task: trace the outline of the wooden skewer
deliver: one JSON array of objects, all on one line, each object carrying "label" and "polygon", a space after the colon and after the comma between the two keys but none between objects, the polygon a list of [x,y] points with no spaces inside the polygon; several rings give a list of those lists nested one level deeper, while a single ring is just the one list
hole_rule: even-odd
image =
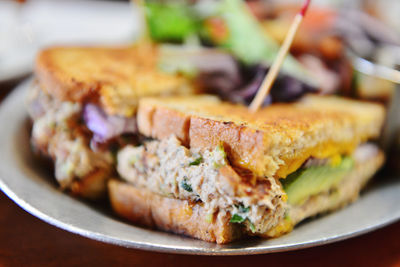
[{"label": "wooden skewer", "polygon": [[283,43],[279,51],[277,56],[270,69],[263,81],[255,97],[251,103],[249,108],[253,112],[257,111],[262,105],[266,96],[268,95],[271,88],[277,76],[287,54],[293,41],[299,27],[304,17],[309,5],[311,0],[306,0],[301,10],[295,17],[293,23],[292,23]]},{"label": "wooden skewer", "polygon": [[145,9],[145,0],[133,0],[134,4],[135,3],[143,23],[142,28],[142,32],[139,38],[139,40],[144,42],[145,43],[150,43],[151,41],[150,35],[146,18]]}]

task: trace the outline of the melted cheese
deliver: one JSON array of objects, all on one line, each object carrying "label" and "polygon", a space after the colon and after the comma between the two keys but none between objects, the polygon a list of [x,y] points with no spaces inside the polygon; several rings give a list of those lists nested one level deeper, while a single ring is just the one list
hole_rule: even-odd
[{"label": "melted cheese", "polygon": [[275,176],[279,178],[286,178],[290,174],[294,172],[302,166],[302,165],[308,158],[313,157],[322,159],[329,158],[331,159],[332,164],[338,164],[338,157],[340,161],[341,155],[351,155],[359,142],[353,142],[351,143],[344,143],[340,144],[334,143],[322,144],[315,147],[309,149],[305,151],[299,155],[294,155],[290,158],[285,158],[283,159],[285,163],[280,167]]},{"label": "melted cheese", "polygon": [[281,236],[292,231],[294,227],[294,224],[291,219],[287,217],[281,221],[274,227],[270,229],[265,233],[261,236],[263,236],[267,238],[272,238]]}]

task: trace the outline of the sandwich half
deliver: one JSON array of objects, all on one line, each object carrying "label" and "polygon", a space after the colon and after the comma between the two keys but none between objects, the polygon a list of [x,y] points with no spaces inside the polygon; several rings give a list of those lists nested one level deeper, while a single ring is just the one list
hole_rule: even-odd
[{"label": "sandwich half", "polygon": [[383,154],[376,145],[371,142],[379,136],[385,114],[383,106],[335,97],[309,96],[293,104],[274,104],[252,113],[244,106],[226,103],[210,96],[172,97],[163,99],[145,98],[140,100],[137,117],[139,133],[147,138],[140,146],[127,145],[117,153],[117,170],[121,180],[110,180],[108,185],[111,204],[116,213],[138,224],[174,232],[212,242],[227,243],[246,236],[277,237],[292,230],[297,223],[308,217],[337,209],[357,199],[361,189],[385,161]]},{"label": "sandwich half", "polygon": [[136,112],[139,99],[144,96],[186,95],[194,93],[197,89],[189,80],[177,74],[170,74],[162,72],[158,69],[158,47],[150,44],[139,44],[134,46],[114,48],[108,47],[54,47],[43,50],[37,56],[35,67],[35,80],[29,93],[28,102],[29,114],[33,121],[32,138],[32,143],[35,150],[53,159],[55,167],[55,176],[62,189],[68,190],[77,195],[90,198],[97,198],[105,193],[107,179],[112,175],[114,168],[114,160],[113,153],[120,147],[127,143],[136,143]]}]

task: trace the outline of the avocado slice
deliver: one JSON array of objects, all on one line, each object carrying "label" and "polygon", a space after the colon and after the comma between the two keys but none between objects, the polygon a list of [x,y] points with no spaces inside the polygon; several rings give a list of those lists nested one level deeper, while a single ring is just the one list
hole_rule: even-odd
[{"label": "avocado slice", "polygon": [[328,165],[320,166],[313,166],[305,168],[302,168],[291,174],[285,179],[281,179],[281,182],[288,197],[288,203],[292,205],[302,205],[309,197],[328,190],[337,185],[354,166],[354,161],[349,157],[343,157],[339,165],[335,166]]}]

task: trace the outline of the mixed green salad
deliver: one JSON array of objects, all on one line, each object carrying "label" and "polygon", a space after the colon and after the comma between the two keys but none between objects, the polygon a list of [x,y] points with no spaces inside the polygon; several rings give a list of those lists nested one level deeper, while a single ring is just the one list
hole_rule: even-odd
[{"label": "mixed green salad", "polygon": [[[160,45],[160,68],[167,72],[181,74],[199,82],[207,92],[216,93],[225,99],[236,102],[249,103],[255,94],[264,76],[276,56],[279,49],[279,44],[263,30],[260,23],[249,10],[245,2],[240,0],[202,1],[181,1],[177,0],[163,1],[146,0],[144,4],[148,33],[152,41]],[[266,100],[266,104],[273,102],[283,102],[295,100],[305,93],[318,91],[319,85],[317,80],[294,56],[289,55],[284,62],[281,72],[271,94]]]}]

